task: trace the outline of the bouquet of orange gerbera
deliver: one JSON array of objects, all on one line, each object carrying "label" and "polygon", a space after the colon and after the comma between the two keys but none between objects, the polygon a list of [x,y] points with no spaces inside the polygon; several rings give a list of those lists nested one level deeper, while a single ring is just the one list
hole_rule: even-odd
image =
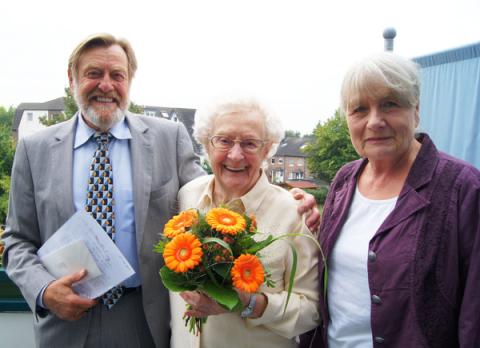
[{"label": "bouquet of orange gerbera", "polygon": [[[260,260],[259,251],[278,239],[285,236],[275,237],[269,235],[263,240],[258,242],[252,237],[258,232],[255,217],[240,214],[225,208],[213,208],[204,215],[193,209],[187,210],[175,216],[165,225],[162,238],[155,247],[156,252],[163,254],[165,264],[160,271],[161,278],[166,288],[175,292],[198,290],[206,294],[230,311],[240,311],[243,307],[235,289],[246,292],[253,293],[264,283],[268,286],[274,286],[269,273],[265,268]],[[190,332],[199,333],[205,319],[185,317]],[[293,264],[288,291],[289,297],[292,289],[297,255],[292,245]]]}]

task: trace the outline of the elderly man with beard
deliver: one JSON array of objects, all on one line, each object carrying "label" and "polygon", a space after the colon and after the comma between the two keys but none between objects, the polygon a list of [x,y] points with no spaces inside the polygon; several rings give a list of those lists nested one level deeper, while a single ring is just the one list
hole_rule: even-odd
[{"label": "elderly man with beard", "polygon": [[[19,287],[36,317],[34,325],[37,345],[41,347],[167,347],[170,339],[168,292],[162,287],[158,274],[162,259],[151,251],[164,224],[176,210],[175,203],[178,190],[183,184],[204,173],[196,160],[188,134],[182,124],[128,113],[130,86],[137,67],[135,55],[129,43],[108,34],[90,36],[76,47],[70,56],[68,68],[69,83],[80,111],[69,121],[56,125],[23,139],[18,144],[12,174],[11,191],[5,238],[6,249],[4,261],[8,274]],[[136,272],[121,285],[122,297],[109,309],[101,299],[94,300],[81,297],[73,291],[72,284],[87,276],[84,271],[56,279],[43,267],[37,256],[37,250],[76,211],[85,209],[92,156],[97,148],[95,133],[109,133],[108,154],[114,175],[113,184],[115,243]]]},{"label": "elderly man with beard", "polygon": [[[3,236],[6,246],[3,261],[9,276],[18,285],[35,316],[34,328],[38,347],[168,347],[170,339],[170,321],[168,293],[161,283],[158,272],[162,264],[161,255],[151,252],[163,225],[176,211],[176,196],[181,186],[204,173],[196,160],[188,134],[182,124],[128,113],[129,91],[137,66],[133,50],[127,41],[108,34],[98,34],[90,37],[80,43],[70,56],[68,68],[69,80],[79,111],[71,120],[51,127],[19,141],[12,171],[10,197],[6,231]],[[113,304],[102,299],[93,300],[79,296],[72,290],[72,285],[87,276],[85,270],[57,279],[46,270],[37,257],[37,251],[48,238],[77,211],[86,208],[92,160],[101,148],[97,141],[98,137],[107,139],[107,150],[113,181],[109,191],[101,192],[114,200],[112,225],[106,230],[134,269],[136,273],[114,289],[122,296]],[[317,210],[308,220],[314,225],[319,222]],[[315,201],[310,198],[303,206],[307,210]]]}]

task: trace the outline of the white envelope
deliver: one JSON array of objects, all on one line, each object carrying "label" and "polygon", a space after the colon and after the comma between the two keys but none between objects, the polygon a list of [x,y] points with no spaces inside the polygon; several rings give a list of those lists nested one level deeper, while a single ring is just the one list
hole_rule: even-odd
[{"label": "white envelope", "polygon": [[93,279],[101,275],[102,273],[98,267],[84,241],[79,239],[69,244],[62,247],[46,255],[41,256],[40,260],[51,274],[58,279],[63,276],[77,272],[83,269],[87,269],[87,276],[77,283],[78,284],[85,282],[85,281]]}]

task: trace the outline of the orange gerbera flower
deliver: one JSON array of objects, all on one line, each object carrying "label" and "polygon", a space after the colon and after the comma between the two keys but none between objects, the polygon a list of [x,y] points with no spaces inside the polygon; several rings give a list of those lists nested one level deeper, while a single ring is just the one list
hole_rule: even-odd
[{"label": "orange gerbera flower", "polygon": [[230,210],[223,208],[213,208],[207,213],[205,218],[207,222],[211,227],[220,232],[224,234],[236,235],[239,232],[245,229],[246,225],[245,219],[239,214]]},{"label": "orange gerbera flower", "polygon": [[183,233],[195,223],[198,221],[198,215],[197,211],[193,209],[188,209],[190,210],[183,211],[179,214],[174,216],[173,218],[168,221],[164,228],[164,236],[169,237],[167,238],[172,238],[181,233]]},{"label": "orange gerbera flower", "polygon": [[192,234],[188,232],[175,236],[170,242],[166,244],[163,254],[166,266],[173,271],[179,273],[184,273],[198,265],[200,262],[203,254],[200,241]]},{"label": "orange gerbera flower", "polygon": [[265,277],[264,273],[264,269],[259,259],[255,255],[247,254],[242,254],[234,261],[234,265],[231,270],[231,274],[233,282],[234,287],[240,290],[251,293],[256,292],[257,290],[264,281]]}]

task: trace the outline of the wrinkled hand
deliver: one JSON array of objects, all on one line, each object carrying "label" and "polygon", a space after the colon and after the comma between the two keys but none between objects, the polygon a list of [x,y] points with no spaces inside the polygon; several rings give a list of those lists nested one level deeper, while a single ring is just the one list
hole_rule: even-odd
[{"label": "wrinkled hand", "polygon": [[321,219],[314,196],[298,188],[294,188],[289,191],[293,196],[295,200],[300,200],[301,202],[297,210],[300,215],[306,213],[306,224],[310,231],[314,234],[316,233],[320,225]]},{"label": "wrinkled hand", "polygon": [[43,296],[43,303],[49,310],[57,315],[61,319],[69,321],[74,321],[80,319],[85,313],[89,309],[97,304],[97,301],[82,297],[76,294],[72,289],[72,285],[85,277],[87,273],[85,269],[78,272],[59,278],[48,285],[45,290]]},{"label": "wrinkled hand", "polygon": [[185,315],[192,317],[204,318],[211,315],[216,315],[228,312],[229,311],[220,305],[215,301],[203,293],[196,291],[188,291],[184,292],[181,292],[180,295],[191,308],[186,310]]}]

